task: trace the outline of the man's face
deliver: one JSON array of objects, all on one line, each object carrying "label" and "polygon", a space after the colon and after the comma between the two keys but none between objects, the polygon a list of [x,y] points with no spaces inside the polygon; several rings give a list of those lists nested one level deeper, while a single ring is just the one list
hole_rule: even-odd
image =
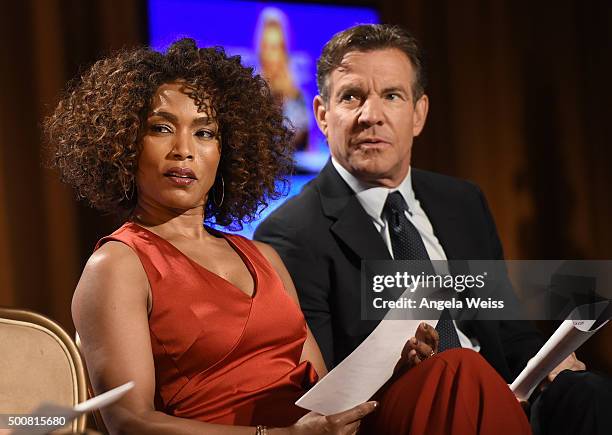
[{"label": "man's face", "polygon": [[332,71],[328,79],[329,99],[326,105],[321,96],[314,97],[314,109],[319,127],[327,139],[332,156],[348,171],[363,182],[380,186],[395,187],[403,180],[409,169],[413,138],[420,133],[424,125],[428,108],[427,96],[422,96],[415,104],[413,100],[412,87],[415,77],[412,65],[407,56],[399,50],[391,48],[365,52],[355,51],[347,53],[342,60],[341,66]]}]

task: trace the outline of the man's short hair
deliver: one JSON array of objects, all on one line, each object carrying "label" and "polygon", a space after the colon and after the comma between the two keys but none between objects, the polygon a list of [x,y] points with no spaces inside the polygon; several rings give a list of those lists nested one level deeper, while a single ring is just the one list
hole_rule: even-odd
[{"label": "man's short hair", "polygon": [[349,28],[334,35],[325,45],[317,62],[317,84],[319,93],[325,102],[329,102],[329,78],[332,72],[341,65],[342,59],[347,53],[356,51],[365,52],[393,48],[398,49],[405,53],[410,61],[415,73],[415,78],[412,88],[414,103],[424,94],[426,84],[425,73],[425,67],[422,52],[416,39],[407,31],[396,25],[382,24],[361,24]]}]

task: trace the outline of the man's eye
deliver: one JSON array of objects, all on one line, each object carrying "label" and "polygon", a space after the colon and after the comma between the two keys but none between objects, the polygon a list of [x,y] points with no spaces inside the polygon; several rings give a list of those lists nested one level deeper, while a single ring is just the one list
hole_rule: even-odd
[{"label": "man's eye", "polygon": [[343,94],[341,97],[341,101],[346,102],[352,102],[357,100],[358,99],[356,95],[354,94]]},{"label": "man's eye", "polygon": [[170,127],[166,125],[162,124],[155,124],[151,126],[151,131],[157,133],[171,133],[172,131]]},{"label": "man's eye", "polygon": [[402,97],[399,94],[395,93],[389,93],[391,94],[387,94],[386,98],[392,101],[400,99]]}]

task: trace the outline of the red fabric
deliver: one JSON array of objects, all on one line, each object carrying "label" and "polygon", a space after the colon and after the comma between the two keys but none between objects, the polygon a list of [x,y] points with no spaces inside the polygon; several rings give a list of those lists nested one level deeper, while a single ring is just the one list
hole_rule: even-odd
[{"label": "red fabric", "polygon": [[523,410],[503,379],[478,353],[467,349],[451,349],[427,359],[391,381],[377,393],[376,398],[380,403],[379,409],[363,422],[363,433],[378,435],[399,435],[403,434],[418,435],[512,435],[531,434],[531,429]]},{"label": "red fabric", "polygon": [[227,281],[205,269],[187,257],[166,240],[133,223],[127,223],[111,235],[102,239],[96,248],[111,240],[123,242],[134,250],[142,263],[150,283],[152,295],[152,311],[148,319],[155,366],[156,386],[155,404],[158,409],[172,415],[220,424],[247,425],[289,426],[307,412],[293,404],[318,378],[310,362],[299,362],[306,335],[305,319],[296,303],[288,296],[278,275],[252,242],[240,236],[220,233],[243,259],[255,282],[255,293],[250,297]]},{"label": "red fabric", "polygon": [[[318,378],[309,362],[299,362],[306,335],[305,321],[299,308],[287,294],[275,270],[251,242],[239,236],[222,234],[244,261],[255,281],[255,292],[251,298],[227,281],[195,263],[164,239],[133,223],[127,223],[111,235],[102,239],[95,249],[110,240],[120,241],[131,247],[140,258],[150,283],[153,301],[149,322],[156,376],[156,408],[174,416],[221,424],[248,425],[289,426],[307,412],[293,404]],[[532,433],[523,411],[503,380],[480,355],[470,350],[455,349],[446,351],[424,361],[387,384],[376,396],[382,406],[363,422],[361,433],[376,435],[431,435],[442,434],[462,435],[473,434],[516,435]]]}]

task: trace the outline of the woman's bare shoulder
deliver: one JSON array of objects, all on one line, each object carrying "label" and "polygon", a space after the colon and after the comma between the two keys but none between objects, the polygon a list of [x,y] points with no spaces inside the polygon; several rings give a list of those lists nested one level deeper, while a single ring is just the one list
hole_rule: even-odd
[{"label": "woman's bare shoulder", "polygon": [[148,292],[148,281],[143,267],[136,253],[129,246],[117,241],[109,241],[93,253],[86,264],[76,289],[73,299],[73,308],[97,307],[101,308],[107,304],[113,304],[117,302],[131,303],[144,301],[146,307]]},{"label": "woman's bare shoulder", "polygon": [[291,295],[291,297],[297,301],[297,294],[292,280],[281,258],[273,247],[265,243],[257,241],[252,241],[262,254],[273,267],[281,279],[287,292]]},{"label": "woman's bare shoulder", "polygon": [[145,274],[143,266],[135,251],[127,245],[118,241],[109,241],[103,245],[92,254],[86,263],[83,274],[93,274],[105,280],[108,279],[125,279],[132,275],[136,275]]},{"label": "woman's bare shoulder", "polygon": [[257,247],[259,251],[277,270],[280,265],[284,266],[280,257],[276,251],[273,247],[266,243],[255,240],[252,240],[252,243]]}]

